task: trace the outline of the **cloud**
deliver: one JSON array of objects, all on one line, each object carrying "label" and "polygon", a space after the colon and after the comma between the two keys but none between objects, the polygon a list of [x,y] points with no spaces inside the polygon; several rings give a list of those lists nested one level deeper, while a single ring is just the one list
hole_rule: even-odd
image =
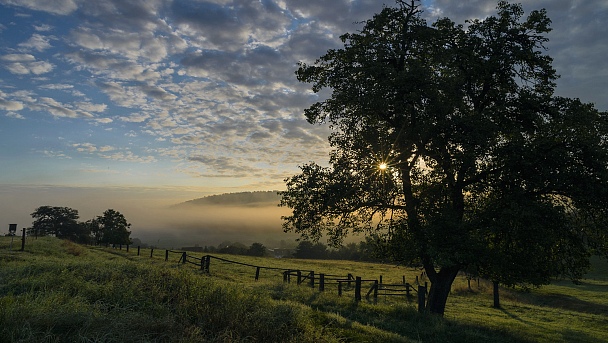
[{"label": "cloud", "polygon": [[45,0],[4,0],[3,2],[8,5],[21,6],[29,8],[34,10],[47,12],[52,14],[63,15],[67,15],[71,13],[77,9],[77,3],[73,0],[55,0],[51,1]]},{"label": "cloud", "polygon": [[50,48],[51,44],[49,43],[50,39],[49,37],[43,36],[39,34],[33,34],[28,40],[22,43],[18,44],[21,47],[29,49],[34,49],[40,52]]},{"label": "cloud", "polygon": [[14,74],[22,75],[33,74],[38,75],[42,74],[47,73],[53,70],[54,65],[48,62],[44,61],[37,61],[33,55],[27,54],[8,54],[0,57],[1,60],[6,61],[5,68]]},{"label": "cloud", "polygon": [[12,101],[1,99],[0,100],[0,109],[6,110],[9,111],[19,111],[23,109],[24,107],[23,103],[22,103],[18,101]]},{"label": "cloud", "polygon": [[146,156],[138,155],[128,148],[118,148],[110,145],[98,146],[95,144],[88,142],[83,143],[74,143],[70,145],[74,150],[80,153],[92,154],[103,159],[106,159],[124,162],[147,163],[157,162],[155,157],[150,155]]}]

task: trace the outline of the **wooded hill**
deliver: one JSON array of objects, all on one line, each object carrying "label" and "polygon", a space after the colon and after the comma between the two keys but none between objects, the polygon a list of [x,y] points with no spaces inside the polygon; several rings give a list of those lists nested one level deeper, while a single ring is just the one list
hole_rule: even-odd
[{"label": "wooded hill", "polygon": [[234,206],[248,206],[252,207],[265,206],[277,206],[281,198],[277,191],[255,191],[253,192],[247,192],[227,193],[216,195],[212,195],[187,201],[173,206],[176,208],[180,208],[190,206],[204,206],[211,205]]}]

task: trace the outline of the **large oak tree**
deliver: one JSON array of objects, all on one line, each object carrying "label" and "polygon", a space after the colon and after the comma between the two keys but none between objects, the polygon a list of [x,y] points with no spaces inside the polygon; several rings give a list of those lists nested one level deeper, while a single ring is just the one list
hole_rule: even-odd
[{"label": "large oak tree", "polygon": [[500,2],[495,16],[458,25],[446,18],[429,25],[422,19],[420,9],[415,3],[398,0],[396,8],[387,7],[366,22],[360,32],[343,34],[343,49],[330,50],[312,64],[301,63],[296,73],[299,81],[311,83],[313,92],[328,88],[332,94],[304,111],[311,124],[329,124],[333,132],[329,138],[332,150],[327,168],[312,162],[301,167],[302,173],[286,179],[287,190],[282,193],[281,205],[294,209],[291,215],[284,217],[284,230],[298,232],[305,238],[318,239],[325,234],[337,245],[350,232],[364,232],[375,238],[397,260],[423,266],[431,283],[427,306],[432,313],[443,314],[452,283],[460,270],[472,271],[501,283],[541,285],[560,275],[580,278],[592,253],[607,253],[606,212],[608,205],[608,114],[578,100],[554,96],[556,73],[544,46],[551,23],[544,10],[531,11],[525,18],[522,6]]}]

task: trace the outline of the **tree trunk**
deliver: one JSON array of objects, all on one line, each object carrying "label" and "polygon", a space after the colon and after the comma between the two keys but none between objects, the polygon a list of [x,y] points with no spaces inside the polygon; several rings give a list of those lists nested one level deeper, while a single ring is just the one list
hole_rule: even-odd
[{"label": "tree trunk", "polygon": [[451,288],[453,282],[459,271],[459,267],[443,267],[434,276],[431,280],[431,285],[427,305],[427,310],[431,313],[443,316],[446,304]]},{"label": "tree trunk", "polygon": [[496,308],[500,308],[499,286],[499,283],[496,281],[493,281],[493,298],[494,302],[493,307]]}]

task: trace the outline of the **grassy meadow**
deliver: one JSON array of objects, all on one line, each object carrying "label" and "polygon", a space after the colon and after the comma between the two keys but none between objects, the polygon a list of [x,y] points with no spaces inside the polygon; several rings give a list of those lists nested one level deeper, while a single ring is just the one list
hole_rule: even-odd
[{"label": "grassy meadow", "polygon": [[[209,275],[202,273],[194,264],[178,264],[179,254],[171,254],[165,263],[165,250],[156,250],[151,258],[149,249],[142,249],[139,257],[131,246],[131,251],[79,245],[49,237],[27,240],[25,252],[19,252],[20,240],[17,236],[10,251],[10,237],[0,237],[0,342],[599,342],[608,340],[608,267],[604,261],[594,260],[594,268],[578,286],[568,281],[557,281],[548,286],[528,292],[501,288],[501,309],[492,308],[491,284],[483,281],[472,281],[470,290],[465,277],[459,277],[454,284],[444,318],[417,313],[417,298],[380,296],[376,301],[364,298],[355,303],[353,289],[346,289],[339,298],[336,285],[327,284],[324,292],[296,282],[284,283],[280,271],[260,269],[259,280],[255,281],[255,268],[211,260]],[[384,283],[414,282],[420,271],[390,264],[263,258],[213,255],[258,266],[310,270],[321,273],[345,276],[349,273],[367,280],[382,278]],[[364,297],[372,283],[363,282]]]}]

